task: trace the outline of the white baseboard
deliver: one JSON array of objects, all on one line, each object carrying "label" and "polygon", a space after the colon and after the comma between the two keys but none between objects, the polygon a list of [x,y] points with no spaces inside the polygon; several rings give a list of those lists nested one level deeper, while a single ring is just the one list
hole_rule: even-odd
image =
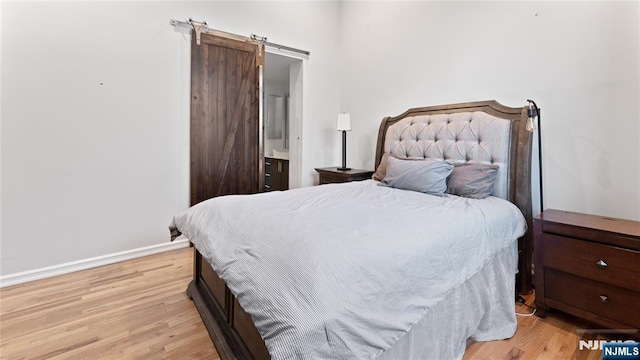
[{"label": "white baseboard", "polygon": [[101,256],[36,269],[17,273],[0,276],[0,288],[8,286],[51,277],[114,263],[168,251],[184,248],[189,246],[189,239],[181,239],[170,243],[166,243],[139,248]]}]

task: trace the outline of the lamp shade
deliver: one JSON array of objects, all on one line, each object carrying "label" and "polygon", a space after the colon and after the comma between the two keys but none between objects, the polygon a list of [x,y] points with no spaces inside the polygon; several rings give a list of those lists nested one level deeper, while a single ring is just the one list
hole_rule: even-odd
[{"label": "lamp shade", "polygon": [[337,130],[340,131],[351,131],[351,127],[350,114],[348,113],[340,113],[339,115],[338,113]]}]

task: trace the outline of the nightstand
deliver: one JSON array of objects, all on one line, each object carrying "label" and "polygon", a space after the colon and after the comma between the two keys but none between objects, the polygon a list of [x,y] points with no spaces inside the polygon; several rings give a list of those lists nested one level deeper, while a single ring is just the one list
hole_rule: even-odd
[{"label": "nightstand", "polygon": [[319,181],[320,185],[324,184],[335,183],[340,183],[365,180],[370,179],[375,171],[356,169],[344,170],[340,170],[336,167],[330,167],[326,168],[318,168],[314,169],[319,173]]},{"label": "nightstand", "polygon": [[547,210],[534,218],[535,288],[535,299],[538,315],[545,318],[548,308],[554,308],[608,327],[617,329],[632,328],[640,328],[640,247],[640,222],[585,214],[554,210]]}]

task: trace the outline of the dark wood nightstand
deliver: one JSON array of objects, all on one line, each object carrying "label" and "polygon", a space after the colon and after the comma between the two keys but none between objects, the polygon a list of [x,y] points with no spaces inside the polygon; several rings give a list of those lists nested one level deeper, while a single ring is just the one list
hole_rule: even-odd
[{"label": "dark wood nightstand", "polygon": [[545,317],[547,309],[554,308],[608,327],[619,329],[630,328],[640,328],[640,251],[640,222],[585,214],[554,210],[547,210],[534,218],[535,286],[535,300],[538,316]]},{"label": "dark wood nightstand", "polygon": [[340,170],[336,167],[329,167],[325,168],[318,168],[314,169],[319,173],[319,181],[320,185],[324,184],[335,183],[340,183],[365,180],[370,179],[375,171],[356,169],[344,170]]}]

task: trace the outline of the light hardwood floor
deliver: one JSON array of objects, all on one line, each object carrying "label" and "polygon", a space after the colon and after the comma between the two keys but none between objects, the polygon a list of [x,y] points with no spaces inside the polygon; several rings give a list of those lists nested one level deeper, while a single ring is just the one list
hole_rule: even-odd
[{"label": "light hardwood floor", "polygon": [[219,358],[193,304],[186,295],[185,289],[192,276],[192,248],[155,255],[0,289],[0,359],[110,359],[131,358],[150,359]]},{"label": "light hardwood floor", "polygon": [[[192,248],[188,248],[9,287],[0,290],[0,359],[115,359],[128,358],[151,359],[215,359],[219,358],[193,304],[186,296],[185,289],[192,276]],[[518,317],[518,331],[512,339],[485,343],[469,342],[464,359],[601,359],[600,351],[578,351],[578,335],[575,329],[594,327],[567,316],[553,314],[545,319],[534,317]],[[523,313],[531,312],[526,306],[517,306],[517,311]],[[527,296],[527,304],[533,304],[533,296]]]}]

